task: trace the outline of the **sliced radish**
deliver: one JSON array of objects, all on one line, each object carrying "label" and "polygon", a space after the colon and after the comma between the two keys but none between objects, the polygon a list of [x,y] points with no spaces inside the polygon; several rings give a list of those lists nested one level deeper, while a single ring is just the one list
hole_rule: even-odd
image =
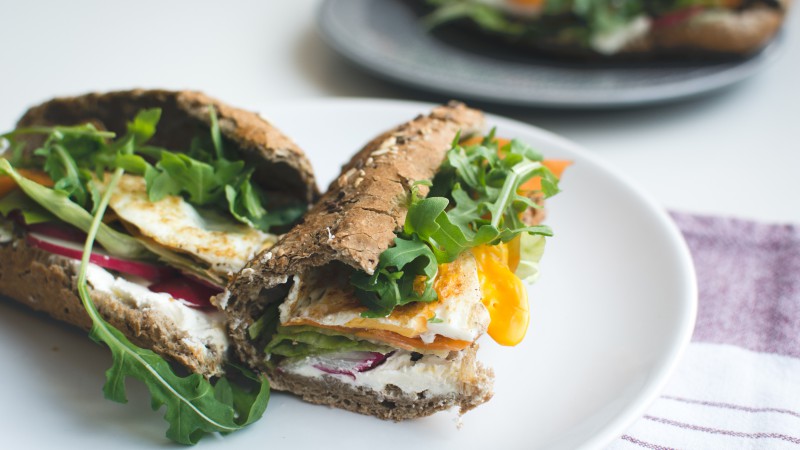
[{"label": "sliced radish", "polygon": [[349,352],[337,352],[314,356],[312,367],[329,374],[334,374],[345,375],[355,380],[357,373],[366,372],[382,364],[392,353],[384,354],[378,352],[358,351],[353,351]]},{"label": "sliced radish", "polygon": [[152,291],[167,293],[174,298],[182,301],[188,306],[200,309],[214,309],[210,302],[210,298],[222,292],[221,288],[191,279],[185,276],[180,276],[173,278],[158,282],[147,287]]},{"label": "sliced radish", "polygon": [[[178,272],[172,268],[140,261],[123,259],[107,255],[100,250],[94,250],[90,256],[90,262],[104,268],[131,275],[138,276],[152,283],[162,280],[176,277]],[[26,238],[29,244],[47,252],[77,260],[82,259],[83,246],[77,243],[37,233],[29,232]]]}]

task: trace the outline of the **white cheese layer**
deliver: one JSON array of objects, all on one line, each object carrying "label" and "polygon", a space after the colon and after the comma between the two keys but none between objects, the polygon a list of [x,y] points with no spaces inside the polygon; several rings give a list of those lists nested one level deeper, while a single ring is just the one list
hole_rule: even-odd
[{"label": "white cheese layer", "polygon": [[124,174],[111,197],[109,207],[125,222],[136,227],[141,234],[170,250],[191,255],[209,264],[214,271],[224,275],[237,272],[244,267],[247,262],[263,249],[271,247],[277,239],[275,235],[263,232],[209,211],[200,211],[179,196],[167,196],[158,202],[151,202],[146,191],[146,184],[143,177]]},{"label": "white cheese layer", "polygon": [[[116,277],[101,267],[90,263],[87,269],[87,281],[92,289],[111,295],[128,306],[141,310],[153,310],[172,321],[177,329],[186,333],[188,337],[183,340],[189,346],[200,351],[205,351],[206,346],[218,346],[224,348],[228,346],[228,339],[225,330],[225,324],[224,315],[219,312],[206,312],[187,306],[167,293],[156,293],[139,284],[127,280],[121,277]],[[75,261],[76,267],[80,265],[80,261]]]},{"label": "white cheese layer", "polygon": [[356,373],[354,378],[348,375],[327,373],[315,367],[313,356],[294,360],[286,360],[279,366],[280,370],[296,375],[313,378],[332,377],[339,381],[355,386],[369,388],[379,392],[390,385],[398,387],[404,392],[410,394],[419,394],[425,392],[428,396],[454,394],[458,394],[459,376],[461,369],[461,356],[448,360],[437,356],[427,355],[416,361],[412,360],[410,352],[402,351],[396,351],[382,364],[365,372]]}]

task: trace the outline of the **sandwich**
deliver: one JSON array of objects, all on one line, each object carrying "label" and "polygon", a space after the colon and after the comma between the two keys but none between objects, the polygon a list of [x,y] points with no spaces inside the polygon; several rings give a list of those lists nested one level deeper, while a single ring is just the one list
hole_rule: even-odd
[{"label": "sandwich", "polygon": [[224,317],[212,305],[210,299],[221,294],[231,275],[242,269],[248,260],[277,242],[277,236],[297,223],[318,194],[310,163],[297,145],[257,114],[235,108],[194,91],[133,90],[55,99],[27,110],[13,131],[2,135],[6,149],[0,164],[0,294],[54,318],[90,331],[90,337],[109,346],[115,359],[103,391],[112,400],[126,402],[124,382],[129,375],[146,383],[153,397],[153,409],[167,405],[168,437],[181,443],[194,443],[207,432],[232,432],[262,415],[269,393],[268,383],[231,361]]},{"label": "sandwich", "polygon": [[434,27],[450,23],[462,23],[511,43],[537,51],[559,56],[600,58],[701,57],[738,57],[750,55],[765,47],[775,36],[783,22],[791,0],[606,0],[590,1],[548,0],[428,0],[433,9],[425,19],[428,26]]},{"label": "sandwich", "polygon": [[392,420],[414,419],[455,407],[463,413],[487,401],[492,395],[493,372],[476,360],[477,339],[485,333],[502,345],[514,346],[524,338],[529,318],[527,291],[522,280],[536,277],[545,239],[552,231],[543,224],[543,200],[559,191],[557,173],[569,163],[562,161],[544,162],[539,152],[520,142],[484,136],[484,114],[457,102],[436,108],[373,139],[354,156],[300,224],[281,237],[274,247],[251,260],[233,279],[225,293],[213,300],[228,318],[229,331],[238,357],[270,380],[272,388],[296,394],[307,401]]}]

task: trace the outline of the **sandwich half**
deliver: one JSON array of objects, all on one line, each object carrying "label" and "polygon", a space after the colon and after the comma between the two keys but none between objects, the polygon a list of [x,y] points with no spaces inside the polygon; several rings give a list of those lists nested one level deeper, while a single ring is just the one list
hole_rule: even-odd
[{"label": "sandwich half", "polygon": [[556,192],[557,180],[537,152],[517,141],[499,141],[492,136],[479,137],[484,130],[484,114],[459,103],[450,103],[377,136],[352,158],[302,223],[283,236],[270,251],[263,252],[235,276],[226,294],[215,299],[228,318],[229,329],[239,358],[268,375],[274,389],[289,391],[308,401],[393,420],[413,419],[456,406],[463,413],[492,398],[493,373],[476,360],[477,339],[486,332],[501,345],[516,345],[523,337],[528,323],[527,291],[516,271],[524,278],[534,275],[548,227],[541,226],[543,198]]},{"label": "sandwich half", "polygon": [[645,58],[668,56],[673,58],[744,56],[752,54],[763,48],[773,39],[783,23],[791,0],[664,0],[656,1],[634,0],[603,0],[590,2],[563,0],[427,0],[434,9],[425,19],[430,26],[459,22],[510,43],[558,56],[618,58]]},{"label": "sandwich half", "polygon": [[[185,383],[186,390],[201,389],[211,380],[215,386],[225,377],[229,343],[223,316],[211,304],[210,299],[222,292],[231,275],[243,268],[247,261],[276,242],[279,235],[298,222],[318,194],[309,160],[289,138],[256,114],[235,108],[195,91],[133,90],[55,99],[28,110],[12,132],[6,133],[7,147],[0,164],[0,294],[50,316],[85,329],[125,357],[115,362],[116,375],[131,375],[168,393],[154,397],[154,407],[176,400],[172,413],[175,440],[190,444],[200,437],[193,426],[177,411],[190,405],[203,412],[203,404],[192,405],[191,394],[175,399],[181,381],[168,373],[169,364],[182,366],[181,371],[205,378]],[[95,242],[85,266],[81,262],[88,233]],[[88,307],[79,293],[85,286],[94,308]],[[106,391],[106,396],[124,402],[124,385],[121,393]],[[123,334],[119,337],[101,333],[112,328]],[[220,408],[233,422],[234,411]],[[130,360],[141,362],[143,367],[132,368]],[[141,348],[150,353],[133,357]]]}]

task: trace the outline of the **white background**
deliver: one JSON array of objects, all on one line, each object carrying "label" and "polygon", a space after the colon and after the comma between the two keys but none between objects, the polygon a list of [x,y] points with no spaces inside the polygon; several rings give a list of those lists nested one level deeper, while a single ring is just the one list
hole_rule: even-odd
[{"label": "white background", "polygon": [[[34,1],[14,2],[3,0],[0,11],[0,129],[10,129],[25,108],[56,95],[70,95],[91,91],[140,87],[187,88],[202,90],[234,105],[259,110],[276,101],[336,96],[381,97],[436,101],[445,99],[412,93],[362,73],[331,52],[317,35],[314,22],[318,0],[213,2],[209,1]],[[587,147],[650,192],[666,208],[691,212],[728,215],[765,221],[800,222],[800,207],[796,198],[800,191],[800,84],[800,16],[795,9],[790,21],[783,57],[755,77],[722,93],[681,103],[620,111],[581,112],[487,108],[492,112],[510,116],[561,134]]]}]

